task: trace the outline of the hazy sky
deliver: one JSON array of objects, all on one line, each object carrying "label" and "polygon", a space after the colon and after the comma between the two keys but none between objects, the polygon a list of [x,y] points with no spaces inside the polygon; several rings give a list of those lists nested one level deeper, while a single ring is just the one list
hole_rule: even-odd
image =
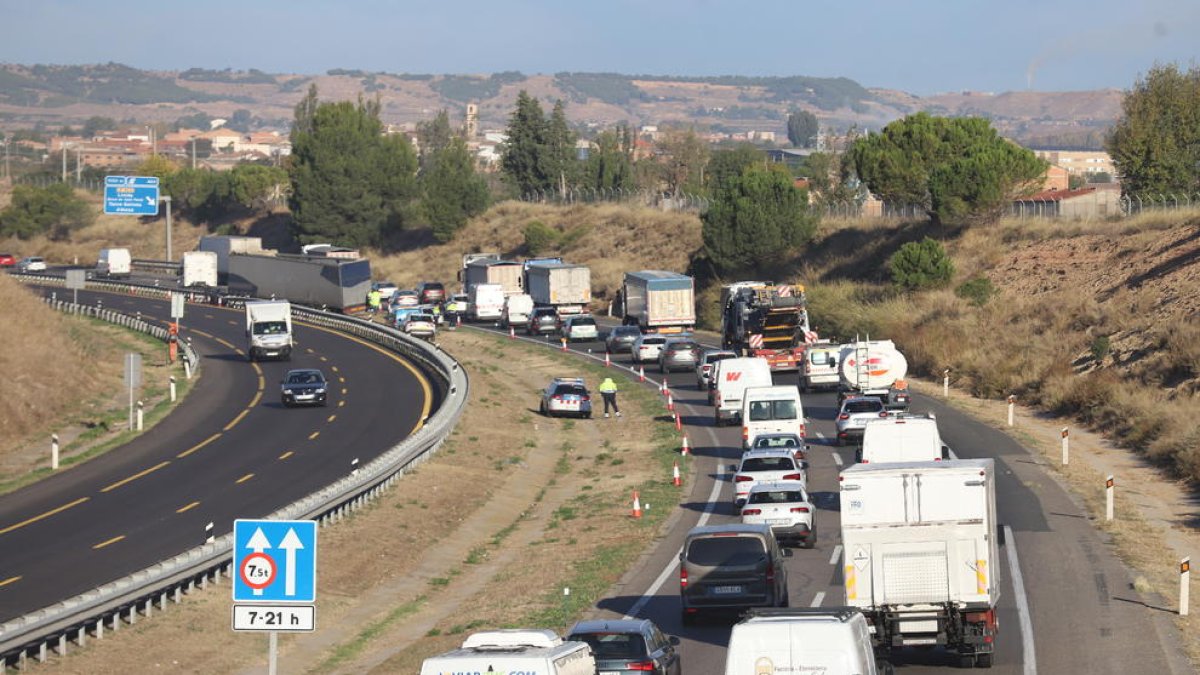
[{"label": "hazy sky", "polygon": [[847,76],[867,86],[894,88],[922,94],[963,89],[1005,91],[1032,88],[1044,91],[1126,87],[1156,62],[1194,63],[1200,43],[1200,0],[600,0],[343,0],[335,3],[312,0],[107,0],[0,0],[0,62],[73,64],[114,61],[146,69],[227,68],[313,74],[336,68],[415,73],[484,73],[515,69],[527,74],[578,71],[638,74]]}]

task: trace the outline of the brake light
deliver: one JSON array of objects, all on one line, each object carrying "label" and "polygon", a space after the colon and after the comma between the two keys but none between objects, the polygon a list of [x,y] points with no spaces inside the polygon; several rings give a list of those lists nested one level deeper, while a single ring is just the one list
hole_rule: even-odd
[{"label": "brake light", "polygon": [[680,584],[681,588],[686,588],[688,585],[688,573],[686,567],[681,566],[680,573]]},{"label": "brake light", "polygon": [[743,509],[741,513],[743,516],[748,515],[761,515],[761,509],[755,508],[751,508],[749,509]]},{"label": "brake light", "polygon": [[802,480],[802,473],[792,473],[794,474],[789,474],[782,476],[781,480]]},{"label": "brake light", "polygon": [[789,512],[796,513],[809,513],[809,507],[792,507]]},{"label": "brake light", "polygon": [[748,440],[749,436],[749,431],[748,426],[743,426],[742,431],[742,439],[744,440]]},{"label": "brake light", "polygon": [[579,399],[582,401],[590,401],[590,396],[583,396]]},{"label": "brake light", "polygon": [[839,421],[840,420],[845,420],[849,419],[849,414],[845,413],[843,413],[838,416]]},{"label": "brake light", "polygon": [[799,436],[802,438],[806,437],[806,426],[803,422],[799,426]]},{"label": "brake light", "polygon": [[624,669],[635,671],[654,671],[656,666],[654,662],[651,661],[647,662],[634,662],[625,664]]},{"label": "brake light", "polygon": [[735,478],[735,482],[746,482],[754,480],[753,477],[745,475],[737,475]]},{"label": "brake light", "polygon": [[879,417],[884,418],[888,417],[888,415],[887,411],[882,411],[881,413],[880,411]]}]

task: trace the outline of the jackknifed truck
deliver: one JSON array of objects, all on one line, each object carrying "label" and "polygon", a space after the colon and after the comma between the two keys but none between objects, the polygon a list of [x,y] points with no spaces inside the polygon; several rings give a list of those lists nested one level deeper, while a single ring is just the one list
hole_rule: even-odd
[{"label": "jackknifed truck", "polygon": [[695,323],[694,283],[692,277],[668,271],[648,270],[625,273],[621,293],[622,316],[624,325],[636,325],[645,333],[679,333],[691,331]]},{"label": "jackknifed truck", "polygon": [[962,666],[991,667],[998,628],[996,607],[1000,592],[1000,578],[995,493],[995,463],[991,458],[901,463],[855,464],[840,474],[844,585],[846,604],[862,611],[869,623],[873,641],[880,653],[906,646],[941,646],[957,655]]},{"label": "jackknifed truck", "polygon": [[752,356],[767,359],[772,371],[794,371],[799,369],[804,357],[807,344],[818,337],[810,330],[804,286],[795,284],[777,284],[767,281],[742,281],[722,287],[722,328],[724,348],[735,351],[742,356]]}]

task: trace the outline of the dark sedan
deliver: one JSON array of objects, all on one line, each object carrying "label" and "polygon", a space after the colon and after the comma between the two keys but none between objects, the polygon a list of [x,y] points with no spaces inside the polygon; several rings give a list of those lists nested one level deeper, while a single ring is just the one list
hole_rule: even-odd
[{"label": "dark sedan", "polygon": [[327,398],[327,381],[321,370],[311,369],[297,369],[288,371],[281,383],[281,399],[284,406],[289,407],[296,405],[312,405],[325,406]]},{"label": "dark sedan", "polygon": [[610,330],[606,339],[606,350],[610,353],[630,353],[633,345],[641,334],[640,329],[636,326],[617,326]]}]

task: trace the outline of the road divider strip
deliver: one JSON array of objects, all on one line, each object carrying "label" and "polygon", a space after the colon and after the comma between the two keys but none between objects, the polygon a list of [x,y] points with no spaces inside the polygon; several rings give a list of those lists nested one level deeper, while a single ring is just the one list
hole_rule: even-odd
[{"label": "road divider strip", "polygon": [[97,544],[92,547],[95,551],[106,547],[113,544],[122,541],[127,537],[124,535],[120,535]]},{"label": "road divider strip", "polygon": [[164,460],[158,464],[119,481],[113,483],[106,487],[101,489],[101,492],[106,493],[118,488],[152,473],[170,464],[170,460]]}]

